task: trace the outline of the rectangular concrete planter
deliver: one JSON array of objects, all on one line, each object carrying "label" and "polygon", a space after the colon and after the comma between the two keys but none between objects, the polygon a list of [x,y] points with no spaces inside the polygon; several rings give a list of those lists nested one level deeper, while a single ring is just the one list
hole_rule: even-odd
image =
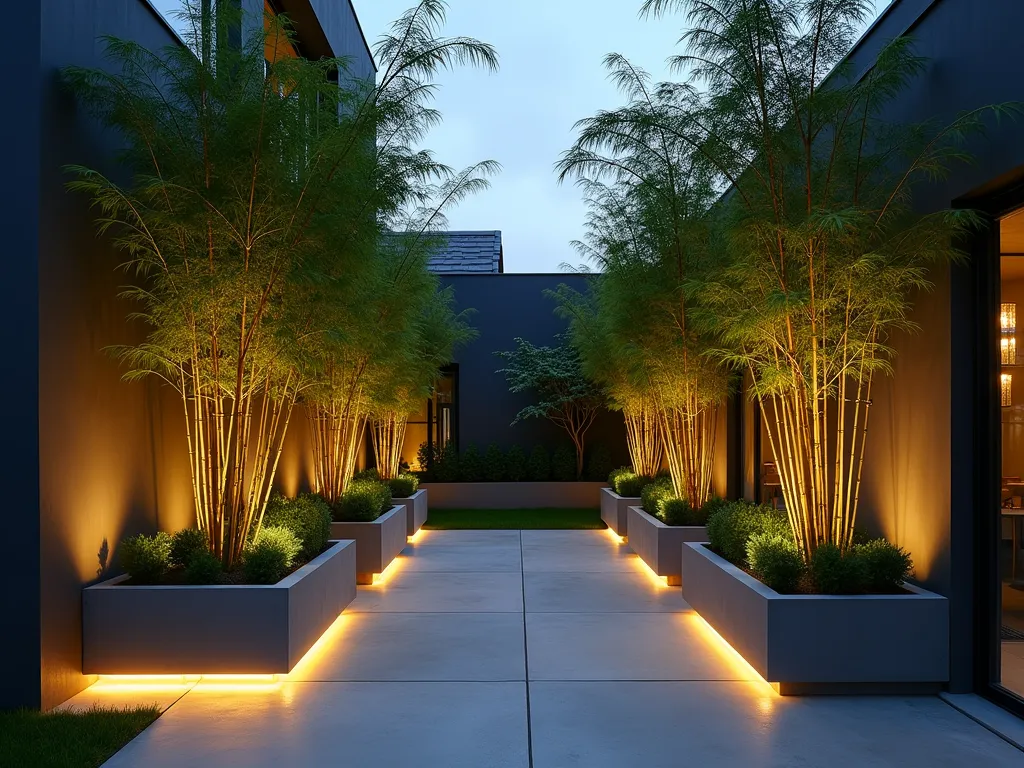
[{"label": "rectangular concrete planter", "polygon": [[426,521],[428,516],[428,492],[426,488],[422,488],[409,497],[398,497],[393,499],[393,504],[405,506],[407,516],[407,536],[413,536],[418,532]]},{"label": "rectangular concrete planter", "polygon": [[478,483],[430,483],[423,486],[430,490],[430,507],[437,509],[515,509],[538,508],[598,508],[600,504],[600,489],[607,484],[603,482],[482,482]]},{"label": "rectangular concrete planter", "polygon": [[638,506],[629,506],[628,511],[629,546],[657,575],[666,577],[669,585],[678,587],[681,582],[681,546],[687,542],[707,542],[706,526],[670,526],[650,515]]},{"label": "rectangular concrete planter", "polygon": [[377,519],[369,522],[332,522],[331,527],[331,539],[351,539],[356,542],[357,576],[357,584],[373,584],[373,574],[380,574],[399,555],[406,545],[408,524],[405,505],[397,505]]},{"label": "rectangular concrete planter", "polygon": [[835,596],[827,595],[781,595],[700,544],[682,545],[682,591],[684,599],[763,677],[783,694],[822,693],[917,693],[937,690],[949,677],[949,614],[947,598],[907,584],[908,594]]},{"label": "rectangular concrete planter", "polygon": [[351,541],[337,541],[328,550],[275,585],[141,586],[119,586],[130,577],[123,575],[83,590],[83,673],[88,674],[264,674],[289,672],[356,596],[356,544]]},{"label": "rectangular concrete planter", "polygon": [[605,487],[601,489],[600,501],[601,517],[608,527],[621,537],[628,537],[628,507],[633,506],[639,506],[641,499],[637,497],[626,497],[620,496],[609,487]]}]

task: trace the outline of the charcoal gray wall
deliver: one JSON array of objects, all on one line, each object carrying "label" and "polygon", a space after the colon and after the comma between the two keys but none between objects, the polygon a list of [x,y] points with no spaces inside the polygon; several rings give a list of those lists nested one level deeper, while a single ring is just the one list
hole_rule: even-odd
[{"label": "charcoal gray wall", "polygon": [[[533,419],[510,426],[520,409],[532,402],[530,396],[510,394],[503,374],[497,373],[504,362],[493,353],[513,349],[515,337],[522,337],[537,345],[552,344],[556,335],[565,331],[568,323],[554,314],[555,303],[542,294],[547,289],[555,289],[561,282],[581,291],[585,290],[586,278],[580,275],[562,274],[481,274],[443,276],[442,283],[453,286],[459,310],[472,307],[475,311],[470,321],[479,332],[479,337],[455,355],[459,370],[459,441],[464,450],[471,442],[482,450],[492,441],[505,448],[516,443],[528,451],[539,442],[550,447],[568,439],[564,432],[546,420]],[[617,465],[629,463],[621,414],[602,411],[588,435],[588,444],[604,443]]]}]

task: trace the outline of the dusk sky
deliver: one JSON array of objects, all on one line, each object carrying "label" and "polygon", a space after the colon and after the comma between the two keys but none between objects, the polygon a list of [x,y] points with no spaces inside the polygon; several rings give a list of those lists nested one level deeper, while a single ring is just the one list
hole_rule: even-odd
[{"label": "dusk sky", "polygon": [[[607,79],[601,60],[608,52],[620,52],[661,80],[668,76],[664,60],[674,52],[685,21],[680,15],[647,22],[637,17],[641,0],[518,0],[512,4],[485,0],[451,0],[445,35],[470,35],[495,45],[502,61],[498,74],[467,70],[441,74],[437,105],[445,119],[424,144],[442,161],[458,169],[484,159],[499,161],[504,168],[489,190],[465,202],[448,217],[451,229],[502,230],[506,272],[553,272],[564,262],[576,264],[579,260],[569,243],[581,236],[585,213],[579,190],[570,184],[559,186],[552,167],[574,138],[573,123],[599,110],[618,106],[622,100]],[[352,0],[370,47],[415,0]],[[177,7],[179,0],[154,0],[161,9]],[[889,0],[875,0],[879,11]]]}]

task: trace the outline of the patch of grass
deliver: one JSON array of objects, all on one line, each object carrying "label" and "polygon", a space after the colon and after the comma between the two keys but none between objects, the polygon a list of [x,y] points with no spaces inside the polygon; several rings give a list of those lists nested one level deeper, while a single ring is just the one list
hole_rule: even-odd
[{"label": "patch of grass", "polygon": [[430,509],[428,520],[424,527],[433,530],[488,529],[530,530],[543,529],[602,529],[606,527],[600,516],[600,509],[577,509],[541,508],[530,509]]},{"label": "patch of grass", "polygon": [[160,711],[152,706],[126,709],[94,709],[77,712],[42,713],[32,710],[20,710],[0,713],[0,766],[20,766],[38,768],[96,768],[136,736],[158,717]]}]

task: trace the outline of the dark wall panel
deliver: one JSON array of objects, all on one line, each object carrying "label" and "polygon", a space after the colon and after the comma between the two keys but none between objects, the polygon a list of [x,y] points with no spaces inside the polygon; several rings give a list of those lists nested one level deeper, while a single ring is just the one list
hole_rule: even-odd
[{"label": "dark wall panel", "polygon": [[87,165],[117,176],[115,163],[116,139],[82,114],[73,97],[59,84],[58,71],[65,65],[100,66],[103,48],[98,36],[107,34],[131,39],[155,49],[175,40],[153,11],[141,0],[43,0],[39,92],[43,104],[38,173],[40,182],[39,261],[39,526],[41,530],[41,704],[50,708],[90,683],[81,673],[80,607],[82,586],[116,571],[117,543],[126,534],[183,527],[191,522],[193,510],[180,403],[166,387],[122,382],[120,365],[103,351],[106,346],[139,340],[145,329],[125,322],[133,307],[117,298],[118,288],[129,279],[117,267],[122,258],[105,239],[97,237],[87,201],[66,191],[62,166],[71,163]]},{"label": "dark wall panel", "polygon": [[7,9],[9,23],[18,31],[3,49],[9,67],[16,66],[22,87],[12,88],[8,96],[9,117],[0,122],[0,140],[8,149],[5,163],[8,182],[2,212],[6,244],[4,257],[0,263],[0,277],[6,296],[0,306],[0,334],[5,352],[0,362],[0,374],[7,411],[5,421],[7,436],[1,480],[7,498],[3,517],[7,546],[8,570],[12,577],[0,592],[0,613],[3,617],[0,634],[0,649],[10,668],[0,689],[0,709],[39,705],[39,619],[40,573],[39,550],[40,526],[36,513],[39,503],[38,434],[37,430],[39,330],[38,297],[39,264],[36,257],[40,232],[38,160],[40,116],[40,91],[23,85],[39,82],[39,35],[42,11],[37,3],[19,3]]},{"label": "dark wall panel", "polygon": [[[527,451],[540,442],[550,447],[568,439],[564,432],[549,422],[534,419],[510,426],[519,410],[531,402],[529,395],[511,395],[503,375],[497,372],[504,362],[493,353],[513,349],[515,337],[522,337],[537,345],[552,344],[556,335],[566,330],[566,321],[554,315],[555,303],[543,295],[544,289],[553,289],[563,282],[581,291],[585,289],[586,277],[569,274],[481,274],[443,276],[443,282],[454,287],[458,309],[475,309],[471,322],[479,332],[479,337],[455,355],[459,366],[459,437],[463,448],[473,443],[483,450],[492,441],[505,448],[517,443]],[[619,413],[602,412],[588,435],[589,444],[604,443],[616,464],[628,463],[623,422]]]}]

